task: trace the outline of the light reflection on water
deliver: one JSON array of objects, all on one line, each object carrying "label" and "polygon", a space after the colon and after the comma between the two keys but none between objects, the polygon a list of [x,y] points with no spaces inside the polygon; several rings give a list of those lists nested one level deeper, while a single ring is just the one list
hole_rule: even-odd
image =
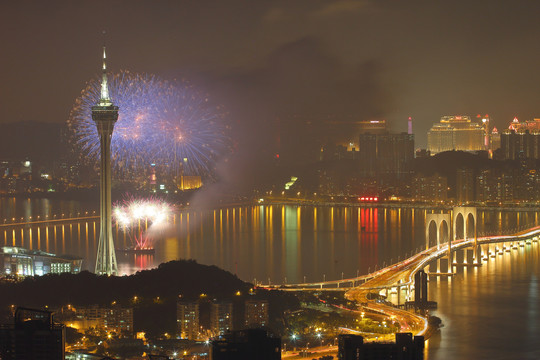
[{"label": "light reflection on water", "polygon": [[[424,218],[429,211],[422,209],[394,208],[367,208],[336,206],[287,206],[275,205],[234,207],[203,211],[182,211],[174,216],[173,225],[166,231],[150,232],[155,239],[156,254],[139,259],[139,255],[117,253],[120,273],[129,274],[141,269],[155,267],[160,263],[176,259],[194,259],[201,263],[216,265],[237,275],[244,280],[278,283],[312,281],[328,280],[353,277],[400,260],[425,246]],[[6,227],[0,235],[0,244],[21,246],[60,254],[67,253],[84,257],[84,268],[90,270],[94,267],[99,227],[97,217],[89,220],[67,223],[59,223]],[[8,223],[16,220],[49,216],[62,213],[66,217],[75,217],[92,209],[85,208],[86,204],[73,201],[55,201],[42,199],[26,200],[0,199],[1,211]],[[532,224],[537,220],[537,212],[521,212],[479,211],[478,233],[495,232]],[[120,228],[114,228],[115,241],[118,248],[128,247],[131,243],[132,232],[127,234]],[[138,228],[144,230],[148,227],[143,221]]]},{"label": "light reflection on water", "polygon": [[540,243],[533,243],[490,259],[480,268],[465,268],[450,280],[438,279],[429,282],[429,296],[438,302],[438,309],[433,313],[443,320],[444,328],[427,342],[428,348],[426,352],[428,360],[447,359],[540,359],[540,346],[538,342],[540,335],[540,314],[538,310],[540,303],[539,283],[540,271]]},{"label": "light reflection on water", "polygon": [[[335,206],[243,206],[204,211],[182,211],[174,216],[172,229],[157,233],[156,255],[118,254],[119,272],[125,274],[158,266],[162,262],[185,258],[196,259],[199,263],[216,265],[233,273],[245,280],[278,283],[328,280],[356,276],[400,259],[425,245],[424,218],[430,211],[422,209],[394,208],[364,208]],[[430,297],[438,301],[439,307],[435,313],[443,319],[444,326],[439,334],[428,341],[426,353],[428,359],[540,359],[540,347],[536,342],[540,335],[539,244],[534,244],[496,257],[480,268],[465,268],[450,280],[436,279],[430,283]],[[84,267],[90,271],[94,268],[99,226],[97,218],[76,222],[4,227],[0,234],[0,245],[14,245],[56,253],[68,253],[85,258]],[[0,224],[24,219],[57,215],[78,216],[94,209],[87,204],[74,201],[57,201],[41,199],[23,200],[4,198],[0,200]],[[537,224],[538,212],[490,211],[478,211],[478,233],[499,233]],[[130,238],[120,229],[114,229],[117,247],[130,246]]]}]

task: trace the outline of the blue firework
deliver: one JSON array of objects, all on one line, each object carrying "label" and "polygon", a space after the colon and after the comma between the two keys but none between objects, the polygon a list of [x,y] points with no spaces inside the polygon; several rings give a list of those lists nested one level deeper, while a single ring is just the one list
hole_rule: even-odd
[{"label": "blue firework", "polygon": [[[191,175],[212,176],[217,157],[223,155],[228,148],[229,141],[227,127],[224,122],[224,113],[220,107],[213,106],[206,95],[196,91],[193,87],[184,82],[170,82],[151,75],[133,73],[122,70],[119,74],[109,74],[109,90],[112,101],[119,109],[119,117],[114,129],[111,143],[113,165],[116,174],[128,170],[138,171],[147,169],[151,163],[167,166],[172,169],[181,165],[183,173]],[[91,117],[91,107],[97,103],[100,97],[100,81],[96,79],[89,82],[72,108],[68,122],[71,137],[76,149],[84,158],[96,161],[99,157],[99,139],[95,123]]]}]

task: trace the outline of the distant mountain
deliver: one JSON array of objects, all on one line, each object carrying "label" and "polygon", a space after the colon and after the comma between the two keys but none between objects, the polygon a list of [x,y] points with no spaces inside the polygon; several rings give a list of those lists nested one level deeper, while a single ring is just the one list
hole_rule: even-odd
[{"label": "distant mountain", "polygon": [[48,162],[63,158],[70,151],[70,147],[67,142],[67,125],[54,123],[32,122],[16,122],[4,124],[0,124],[0,159],[19,160],[27,158],[32,161],[39,162]]}]

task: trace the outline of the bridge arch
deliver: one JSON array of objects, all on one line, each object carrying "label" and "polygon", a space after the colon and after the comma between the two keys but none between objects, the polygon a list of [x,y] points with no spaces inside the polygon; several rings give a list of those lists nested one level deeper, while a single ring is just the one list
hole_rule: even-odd
[{"label": "bridge arch", "polygon": [[476,223],[477,215],[477,211],[476,207],[454,207],[453,210],[453,228],[454,240],[459,239],[458,234],[463,236],[463,239],[467,239],[473,237],[474,237],[476,241],[477,228]]},{"label": "bridge arch", "polygon": [[444,241],[448,241],[450,243],[451,239],[450,235],[451,223],[451,219],[450,214],[426,214],[426,249],[430,248],[429,247],[430,235],[433,234],[432,230],[435,229],[436,233],[437,249]]},{"label": "bridge arch", "polygon": [[[473,238],[474,240],[473,254],[474,258],[474,262],[477,263],[478,256],[477,235],[477,211],[476,207],[453,207],[453,227],[454,241],[458,239],[463,239],[465,240]],[[451,257],[451,244],[450,242],[448,251],[449,253],[449,257]]]}]

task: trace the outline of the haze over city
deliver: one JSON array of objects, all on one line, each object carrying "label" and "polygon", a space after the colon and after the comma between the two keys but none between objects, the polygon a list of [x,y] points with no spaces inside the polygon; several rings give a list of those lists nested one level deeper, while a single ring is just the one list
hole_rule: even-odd
[{"label": "haze over city", "polygon": [[1,40],[4,45],[2,65],[3,85],[0,91],[0,106],[3,110],[2,122],[23,121],[65,122],[74,101],[86,83],[97,75],[95,67],[96,54],[104,42],[100,32],[107,31],[105,42],[110,46],[111,71],[126,70],[156,74],[165,79],[186,78],[201,88],[229,110],[239,136],[246,134],[265,145],[264,124],[281,116],[286,124],[293,114],[311,118],[315,121],[329,117],[359,120],[387,119],[395,131],[406,131],[406,118],[413,116],[419,148],[426,145],[426,130],[443,115],[489,113],[497,126],[501,126],[516,116],[524,121],[538,115],[536,104],[539,76],[535,69],[540,57],[540,51],[534,43],[540,31],[535,18],[539,4],[529,1],[453,1],[440,4],[429,1],[342,1],[282,1],[247,3],[239,1],[163,1],[149,5],[147,1],[83,2],[56,1],[44,3],[33,1],[3,2],[1,6]]}]

